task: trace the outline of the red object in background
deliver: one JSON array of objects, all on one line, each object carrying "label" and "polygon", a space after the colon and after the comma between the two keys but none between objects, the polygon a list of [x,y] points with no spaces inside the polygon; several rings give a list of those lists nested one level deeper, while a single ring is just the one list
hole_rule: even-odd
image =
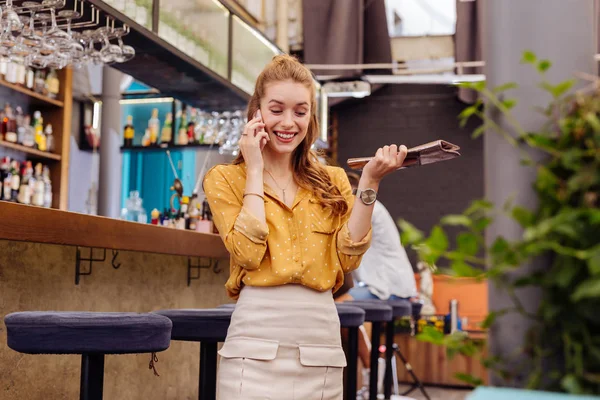
[{"label": "red object in background", "polygon": [[90,125],[84,125],[84,127],[85,137],[88,145],[92,148],[99,148],[100,144],[100,138],[97,131]]}]

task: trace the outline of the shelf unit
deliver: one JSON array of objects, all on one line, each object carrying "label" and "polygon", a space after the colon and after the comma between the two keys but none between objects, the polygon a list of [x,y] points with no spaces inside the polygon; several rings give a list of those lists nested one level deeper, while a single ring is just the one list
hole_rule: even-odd
[{"label": "shelf unit", "polygon": [[55,145],[55,149],[53,153],[41,151],[14,143],[4,141],[0,141],[0,155],[5,148],[23,154],[25,159],[39,160],[48,165],[52,182],[53,194],[52,208],[63,210],[67,210],[68,204],[69,149],[71,130],[72,106],[72,71],[69,67],[57,72],[60,83],[60,91],[56,100],[28,89],[5,81],[0,78],[0,102],[7,101],[14,105],[26,106],[31,114],[36,110],[41,111],[45,124],[52,123]]},{"label": "shelf unit", "polygon": [[59,100],[48,97],[24,87],[4,81],[5,80],[0,80],[0,86],[3,86],[15,91],[22,93],[35,100],[31,102],[35,105],[36,101],[42,104],[46,104],[53,105],[57,107],[64,107],[64,102]]},{"label": "shelf unit", "polygon": [[[122,152],[158,151],[175,150],[181,150],[189,148],[210,148],[211,146],[210,144],[198,144],[180,145],[176,145],[160,146],[161,145],[155,146],[139,146],[121,147]],[[213,148],[211,149],[218,150],[220,146],[216,144],[211,147]]]},{"label": "shelf unit", "polygon": [[15,143],[0,140],[0,147],[8,148],[22,152],[27,154],[33,159],[48,160],[61,161],[61,155],[45,151],[42,151]]}]

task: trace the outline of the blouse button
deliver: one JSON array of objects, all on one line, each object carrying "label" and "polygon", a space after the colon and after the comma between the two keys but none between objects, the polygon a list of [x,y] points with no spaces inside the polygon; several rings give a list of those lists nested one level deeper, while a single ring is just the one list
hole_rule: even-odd
[{"label": "blouse button", "polygon": [[297,237],[294,233],[294,235],[292,235],[292,239],[295,240],[297,239]]},{"label": "blouse button", "polygon": [[293,260],[296,262],[300,261],[299,260],[299,257],[298,256],[294,256]]}]

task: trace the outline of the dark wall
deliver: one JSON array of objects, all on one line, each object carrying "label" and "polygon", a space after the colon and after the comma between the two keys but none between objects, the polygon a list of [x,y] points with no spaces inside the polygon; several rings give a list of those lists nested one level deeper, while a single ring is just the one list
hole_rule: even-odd
[{"label": "dark wall", "polygon": [[[366,98],[348,101],[332,107],[332,113],[338,117],[338,164],[347,169],[346,160],[352,157],[371,156],[380,147],[386,144],[405,144],[408,148],[439,139],[446,140],[460,146],[462,156],[453,160],[399,171],[385,178],[381,185],[378,198],[387,208],[394,219],[403,218],[428,232],[443,215],[462,212],[473,199],[482,197],[484,192],[483,169],[483,139],[471,139],[471,132],[479,125],[473,120],[464,128],[460,128],[457,116],[465,106],[456,97],[454,87],[443,85],[414,85],[396,84],[385,86]],[[413,251],[406,249],[415,268],[415,259]]]}]

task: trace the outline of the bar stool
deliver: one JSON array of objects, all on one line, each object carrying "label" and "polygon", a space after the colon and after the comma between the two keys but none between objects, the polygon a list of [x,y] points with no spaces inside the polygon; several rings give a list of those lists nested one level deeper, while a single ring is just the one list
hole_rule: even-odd
[{"label": "bar stool", "polygon": [[7,315],[4,319],[7,330],[7,341],[10,348],[21,353],[32,354],[81,354],[80,400],[101,400],[103,396],[104,360],[107,354],[153,353],[166,350],[170,344],[172,323],[168,318],[150,313],[140,314],[135,313],[67,312],[18,312]]},{"label": "bar stool", "polygon": [[357,383],[356,379],[357,373],[358,345],[358,328],[364,323],[365,317],[365,311],[360,308],[340,303],[336,303],[337,310],[340,321],[340,327],[348,329],[348,351],[346,373],[346,382],[344,390],[344,399],[355,400],[357,391]]},{"label": "bar stool", "polygon": [[[410,364],[402,353],[398,345],[394,342],[395,328],[395,320],[406,317],[419,318],[422,307],[422,302],[417,301],[413,302],[407,299],[383,300],[373,299],[363,301],[378,302],[392,306],[393,320],[386,323],[385,336],[386,340],[385,351],[386,365],[384,379],[384,399],[390,399],[391,396],[393,376],[397,372],[395,363],[392,363],[395,351],[403,363],[404,366],[413,379],[413,385],[401,395],[405,396],[418,388],[427,400],[429,400],[429,397],[420,381],[414,372]],[[397,388],[397,377],[396,379],[396,390]]]},{"label": "bar stool", "polygon": [[381,301],[372,301],[366,300],[364,301],[356,300],[344,302],[344,304],[360,308],[365,311],[365,322],[372,322],[371,348],[370,361],[371,365],[369,381],[369,400],[377,400],[377,393],[378,361],[380,340],[382,323],[392,321],[393,317],[392,307]]},{"label": "bar stool", "polygon": [[171,340],[200,342],[199,400],[212,400],[216,398],[217,358],[217,351],[218,343],[225,341],[233,310],[232,306],[223,308],[203,309],[176,309],[155,311],[155,313],[168,318],[173,322]]}]

